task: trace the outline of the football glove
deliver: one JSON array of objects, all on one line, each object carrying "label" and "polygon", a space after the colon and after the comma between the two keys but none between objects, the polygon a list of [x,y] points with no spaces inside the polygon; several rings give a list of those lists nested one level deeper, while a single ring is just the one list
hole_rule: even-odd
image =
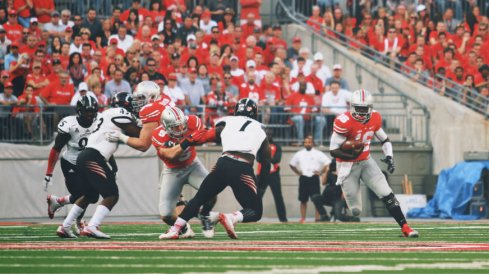
[{"label": "football glove", "polygon": [[381,161],[387,164],[387,168],[388,172],[392,174],[395,170],[395,166],[394,159],[393,160],[392,156],[387,156],[383,159],[381,159]]},{"label": "football glove", "polygon": [[129,138],[128,136],[123,134],[123,133],[116,131],[111,131],[113,132],[108,132],[104,133],[104,136],[106,140],[110,142],[115,142],[113,143],[120,141],[127,144],[127,142]]},{"label": "football glove", "polygon": [[52,175],[45,175],[42,185],[44,190],[45,191],[47,192],[48,191],[48,187],[53,185],[52,184],[51,179],[52,179]]}]

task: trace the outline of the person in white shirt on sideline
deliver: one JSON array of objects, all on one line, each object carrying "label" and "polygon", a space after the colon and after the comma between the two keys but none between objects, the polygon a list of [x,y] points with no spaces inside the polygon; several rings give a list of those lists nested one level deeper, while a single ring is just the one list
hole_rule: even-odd
[{"label": "person in white shirt on sideline", "polygon": [[320,176],[327,172],[331,159],[324,153],[314,148],[314,141],[312,135],[308,135],[304,140],[304,148],[294,154],[289,163],[290,168],[299,176],[299,193],[298,198],[300,202],[300,210],[301,216],[300,223],[305,223],[307,208],[307,203],[310,197],[315,206],[317,211],[320,215],[318,221],[326,222],[330,220],[330,219],[321,201],[320,184]]}]

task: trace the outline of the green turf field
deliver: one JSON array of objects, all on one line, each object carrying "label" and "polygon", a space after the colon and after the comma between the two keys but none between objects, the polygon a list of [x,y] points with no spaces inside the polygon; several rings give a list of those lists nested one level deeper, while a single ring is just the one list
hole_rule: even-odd
[{"label": "green turf field", "polygon": [[221,226],[217,225],[215,239],[204,239],[200,233],[200,226],[196,224],[192,226],[197,234],[196,239],[164,241],[157,239],[164,227],[157,224],[106,224],[101,230],[112,236],[112,240],[97,240],[82,237],[74,240],[59,239],[55,233],[56,225],[34,224],[0,225],[0,273],[219,273],[223,272],[238,273],[339,273],[343,272],[384,273],[489,273],[489,224],[480,222],[460,223],[450,222],[412,223],[422,236],[417,239],[400,238],[400,229],[393,223],[340,223],[238,224],[236,229],[239,240],[230,240]]}]

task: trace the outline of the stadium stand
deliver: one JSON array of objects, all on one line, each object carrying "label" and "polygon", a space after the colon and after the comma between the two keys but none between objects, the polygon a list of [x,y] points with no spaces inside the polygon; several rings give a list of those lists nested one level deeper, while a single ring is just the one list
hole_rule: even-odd
[{"label": "stadium stand", "polygon": [[[285,144],[297,144],[298,128],[292,117],[300,115],[306,132],[313,132],[324,126],[319,143],[325,144],[330,132],[331,119],[327,117],[326,126],[318,120],[329,106],[321,106],[324,94],[329,92],[331,80],[339,81],[341,90],[350,90],[348,83],[343,77],[341,65],[324,59],[321,52],[314,52],[298,37],[285,39],[282,25],[262,21],[260,15],[261,0],[226,1],[214,0],[202,1],[166,0],[138,1],[87,1],[43,0],[33,1],[31,6],[24,0],[5,1],[0,8],[0,140],[4,142],[47,144],[52,141],[54,128],[60,118],[74,112],[70,104],[82,82],[97,96],[100,105],[105,107],[109,96],[120,89],[132,88],[142,80],[154,80],[187,112],[199,112],[209,126],[218,117],[229,113],[239,97],[252,97],[263,107],[262,121],[273,129],[278,141]],[[488,34],[487,16],[489,1],[469,1],[457,6],[455,2],[431,1],[429,5],[422,1],[293,1],[295,15],[314,31],[397,71],[447,97],[487,116],[489,75]],[[277,11],[286,1],[278,1]],[[272,22],[282,23],[278,15]],[[193,75],[200,85],[193,85]],[[69,84],[63,84],[66,75]]]}]

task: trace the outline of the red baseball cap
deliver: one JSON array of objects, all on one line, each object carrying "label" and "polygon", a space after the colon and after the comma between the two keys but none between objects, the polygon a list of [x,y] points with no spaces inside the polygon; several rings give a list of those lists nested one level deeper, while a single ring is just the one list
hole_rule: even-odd
[{"label": "red baseball cap", "polygon": [[17,15],[17,11],[13,9],[11,9],[8,11],[8,15]]},{"label": "red baseball cap", "polygon": [[17,41],[13,41],[15,42],[12,42],[10,46],[13,47],[17,47],[18,48],[19,47],[19,43]]},{"label": "red baseball cap", "polygon": [[209,10],[206,10],[202,13],[201,18],[204,18],[211,17],[211,14]]},{"label": "red baseball cap", "polygon": [[118,44],[118,42],[117,38],[111,38],[109,42],[109,44]]},{"label": "red baseball cap", "polygon": [[11,83],[13,82],[8,81],[10,82],[8,82],[5,84],[5,88],[11,87],[15,86]]},{"label": "red baseball cap", "polygon": [[192,67],[192,69],[191,67],[189,71],[192,73],[196,73],[197,72],[196,68]]},{"label": "red baseball cap", "polygon": [[293,42],[295,43],[296,42],[301,42],[301,38],[296,36],[296,37],[293,38]]},{"label": "red baseball cap", "polygon": [[42,46],[40,45],[46,46],[46,42],[43,40],[44,41],[40,41],[38,44],[38,46]]},{"label": "red baseball cap", "polygon": [[170,79],[168,80],[177,80],[177,76],[173,73],[171,74],[170,74],[168,78]]},{"label": "red baseball cap", "polygon": [[2,70],[0,74],[1,77],[7,76],[8,78],[10,76],[9,72],[5,70]]}]

